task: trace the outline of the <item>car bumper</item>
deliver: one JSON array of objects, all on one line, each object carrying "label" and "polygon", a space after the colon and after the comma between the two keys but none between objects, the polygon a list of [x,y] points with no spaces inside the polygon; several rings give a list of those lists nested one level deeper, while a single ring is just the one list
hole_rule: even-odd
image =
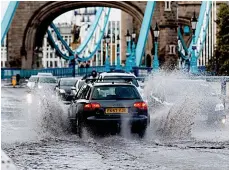
[{"label": "car bumper", "polygon": [[87,121],[93,123],[120,123],[120,124],[124,122],[127,122],[131,124],[139,123],[142,124],[148,124],[150,123],[149,118],[149,117],[144,115],[140,115],[136,117],[111,117],[105,116],[107,117],[101,117],[91,116],[87,118]]}]

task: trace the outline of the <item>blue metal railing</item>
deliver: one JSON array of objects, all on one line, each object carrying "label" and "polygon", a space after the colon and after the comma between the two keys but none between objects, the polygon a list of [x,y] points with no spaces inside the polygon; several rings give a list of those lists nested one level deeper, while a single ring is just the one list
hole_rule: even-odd
[{"label": "blue metal railing", "polygon": [[[11,77],[16,75],[19,74],[23,78],[28,78],[32,75],[37,75],[39,71],[40,72],[52,73],[54,76],[59,77],[72,77],[72,74],[73,68],[50,68],[42,69],[26,70],[14,68],[2,68],[1,71],[1,79],[11,79]],[[105,66],[90,66],[92,67],[84,68],[80,68],[76,69],[76,75],[79,76],[83,76],[89,74],[94,70],[98,72],[105,72]],[[142,77],[146,76],[151,72],[152,68],[148,67],[133,67],[132,73],[133,73],[137,76]],[[111,65],[113,66],[110,66],[111,70],[115,70],[116,66],[115,65]],[[125,70],[125,67],[121,66],[121,70]]]}]

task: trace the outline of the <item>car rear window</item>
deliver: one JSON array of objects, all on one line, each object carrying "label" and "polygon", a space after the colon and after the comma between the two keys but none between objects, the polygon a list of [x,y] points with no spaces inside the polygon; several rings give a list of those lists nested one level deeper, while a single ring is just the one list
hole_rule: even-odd
[{"label": "car rear window", "polygon": [[71,79],[63,79],[61,80],[60,81],[60,86],[74,86],[74,84],[79,80]]},{"label": "car rear window", "polygon": [[38,79],[38,77],[30,77],[29,80],[29,82],[36,82]]},{"label": "car rear window", "polygon": [[39,77],[39,83],[57,83],[57,82],[56,78],[52,77]]},{"label": "car rear window", "polygon": [[[117,82],[125,82],[126,80],[124,79],[128,79],[126,78],[131,79],[131,82],[137,87],[139,87],[138,81],[134,78],[136,77],[130,76],[104,76],[105,79],[113,79],[111,78],[118,79],[114,81]],[[115,80],[113,80],[106,80],[106,82],[111,82]]]},{"label": "car rear window", "polygon": [[111,86],[105,85],[107,86],[98,86],[94,87],[92,94],[91,100],[127,100],[140,99],[140,96],[138,92],[134,86],[116,85],[109,85]]}]

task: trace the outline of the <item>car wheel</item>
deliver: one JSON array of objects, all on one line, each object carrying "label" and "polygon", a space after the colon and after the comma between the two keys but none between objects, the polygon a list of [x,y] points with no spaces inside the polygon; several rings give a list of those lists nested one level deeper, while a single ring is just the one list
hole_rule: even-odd
[{"label": "car wheel", "polygon": [[147,127],[145,126],[141,126],[138,131],[137,134],[138,134],[140,138],[144,138],[146,131]]},{"label": "car wheel", "polygon": [[83,129],[82,131],[83,128],[83,125],[82,120],[79,115],[78,117],[77,115],[76,122],[77,132],[79,137],[82,138]]},{"label": "car wheel", "polygon": [[75,120],[70,120],[70,124],[71,130],[74,134],[77,134],[77,126],[76,122],[78,121]]}]

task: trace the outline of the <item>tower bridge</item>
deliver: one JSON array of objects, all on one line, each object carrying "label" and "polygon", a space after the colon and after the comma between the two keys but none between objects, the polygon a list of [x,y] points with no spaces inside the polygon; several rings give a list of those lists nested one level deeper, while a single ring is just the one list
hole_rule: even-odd
[{"label": "tower bridge", "polygon": [[[11,67],[32,68],[32,64],[34,59],[34,50],[37,46],[42,47],[43,39],[48,27],[57,16],[71,10],[84,7],[101,6],[121,9],[133,17],[133,28],[135,28],[138,36],[142,23],[147,2],[136,1],[130,2],[121,2],[111,1],[113,2],[87,1],[83,2],[73,1],[56,2],[52,1],[48,2],[42,1],[20,1],[7,36],[8,46],[7,44],[8,57],[8,61],[11,61]],[[198,9],[201,4],[200,2],[181,2],[169,1],[167,2],[157,2],[153,16],[146,48],[146,54],[149,54],[153,58],[151,51],[153,44],[153,28],[156,22],[158,22],[160,28],[159,47],[159,60],[163,63],[167,63],[166,65],[176,64],[178,56],[176,52],[174,53],[170,51],[170,46],[177,46],[177,25],[186,25],[190,26],[190,19],[191,19],[194,7],[198,14]],[[189,37],[185,39],[190,39],[191,34]]]}]

